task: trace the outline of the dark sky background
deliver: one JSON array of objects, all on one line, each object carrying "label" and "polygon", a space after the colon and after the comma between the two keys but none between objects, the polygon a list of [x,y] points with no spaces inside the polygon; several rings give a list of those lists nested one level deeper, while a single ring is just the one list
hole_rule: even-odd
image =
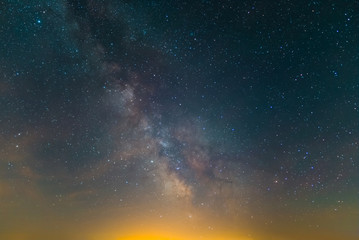
[{"label": "dark sky background", "polygon": [[353,240],[359,237],[358,107],[359,101],[359,1],[185,1],[80,0],[76,1],[6,1],[0,2],[0,238],[10,240],[66,239],[71,240],[171,239],[246,240]]}]

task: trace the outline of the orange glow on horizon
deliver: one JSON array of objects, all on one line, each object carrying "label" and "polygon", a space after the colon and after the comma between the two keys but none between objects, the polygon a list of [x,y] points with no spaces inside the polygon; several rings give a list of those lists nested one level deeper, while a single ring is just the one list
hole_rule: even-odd
[{"label": "orange glow on horizon", "polygon": [[184,237],[173,237],[157,235],[148,235],[145,234],[141,235],[137,235],[122,237],[115,239],[118,240],[196,240],[200,239],[207,240],[234,240],[232,239],[239,240],[253,240],[252,238],[246,237],[234,237],[230,238],[226,237],[202,237],[204,236],[198,237],[192,237],[188,236]]},{"label": "orange glow on horizon", "polygon": [[121,237],[115,240],[182,240],[178,238],[158,236],[148,235],[135,235],[137,236],[133,236]]},{"label": "orange glow on horizon", "polygon": [[[118,240],[190,240],[199,239],[197,238],[177,238],[165,237],[147,236],[134,236],[130,237],[126,237],[117,239]],[[200,239],[217,240],[224,240],[221,238],[210,238],[212,239],[204,238],[200,238]],[[243,238],[240,239],[236,238],[236,240],[252,240],[248,238],[245,239]]]}]

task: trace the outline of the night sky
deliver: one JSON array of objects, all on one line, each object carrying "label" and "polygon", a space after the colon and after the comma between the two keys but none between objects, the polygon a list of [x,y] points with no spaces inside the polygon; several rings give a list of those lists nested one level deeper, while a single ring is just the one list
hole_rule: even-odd
[{"label": "night sky", "polygon": [[0,239],[9,240],[305,240],[359,240],[359,1],[310,0],[248,1],[221,0],[213,1],[88,0],[26,1],[4,0],[0,5]]}]

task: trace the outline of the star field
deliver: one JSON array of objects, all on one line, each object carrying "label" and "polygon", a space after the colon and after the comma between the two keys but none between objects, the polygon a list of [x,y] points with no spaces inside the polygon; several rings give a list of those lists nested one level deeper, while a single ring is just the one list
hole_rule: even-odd
[{"label": "star field", "polygon": [[358,238],[359,201],[358,146],[359,62],[358,1],[352,1],[171,1],[125,1],[105,0],[11,1],[0,2],[0,219],[0,239],[17,240],[61,239],[78,240],[182,239],[297,240],[353,240]]}]

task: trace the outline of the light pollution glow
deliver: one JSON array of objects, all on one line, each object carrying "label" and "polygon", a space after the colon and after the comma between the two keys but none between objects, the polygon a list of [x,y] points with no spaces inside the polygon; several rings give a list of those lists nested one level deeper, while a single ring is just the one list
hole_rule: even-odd
[{"label": "light pollution glow", "polygon": [[[95,240],[201,240],[299,240],[308,238],[320,240],[334,240],[347,233],[344,228],[335,230],[335,225],[344,224],[349,229],[355,226],[358,220],[356,216],[358,213],[349,208],[344,211],[335,218],[333,217],[330,209],[322,209],[315,214],[302,219],[298,219],[298,224],[291,224],[285,223],[286,216],[282,220],[278,218],[272,223],[259,225],[263,219],[244,219],[219,214],[208,209],[201,209],[190,206],[185,206],[179,201],[171,205],[163,206],[164,202],[158,202],[150,204],[140,203],[124,208],[113,206],[103,206],[93,210],[89,209],[80,209],[72,211],[53,210],[49,207],[39,206],[32,202],[36,206],[32,211],[30,206],[20,207],[16,210],[8,207],[6,211],[2,211],[3,216],[0,229],[0,239],[13,240],[34,240],[50,238],[54,240],[72,239]],[[312,231],[305,231],[309,222],[321,222],[319,228],[314,227]],[[344,222],[340,221],[347,216],[353,216]],[[295,236],[291,236],[294,231],[301,232]],[[346,239],[355,239],[354,235]],[[17,231],[21,226],[21,232]],[[148,208],[154,210],[149,212]],[[281,227],[285,225],[285,230]],[[44,205],[48,203],[43,201]]]}]

